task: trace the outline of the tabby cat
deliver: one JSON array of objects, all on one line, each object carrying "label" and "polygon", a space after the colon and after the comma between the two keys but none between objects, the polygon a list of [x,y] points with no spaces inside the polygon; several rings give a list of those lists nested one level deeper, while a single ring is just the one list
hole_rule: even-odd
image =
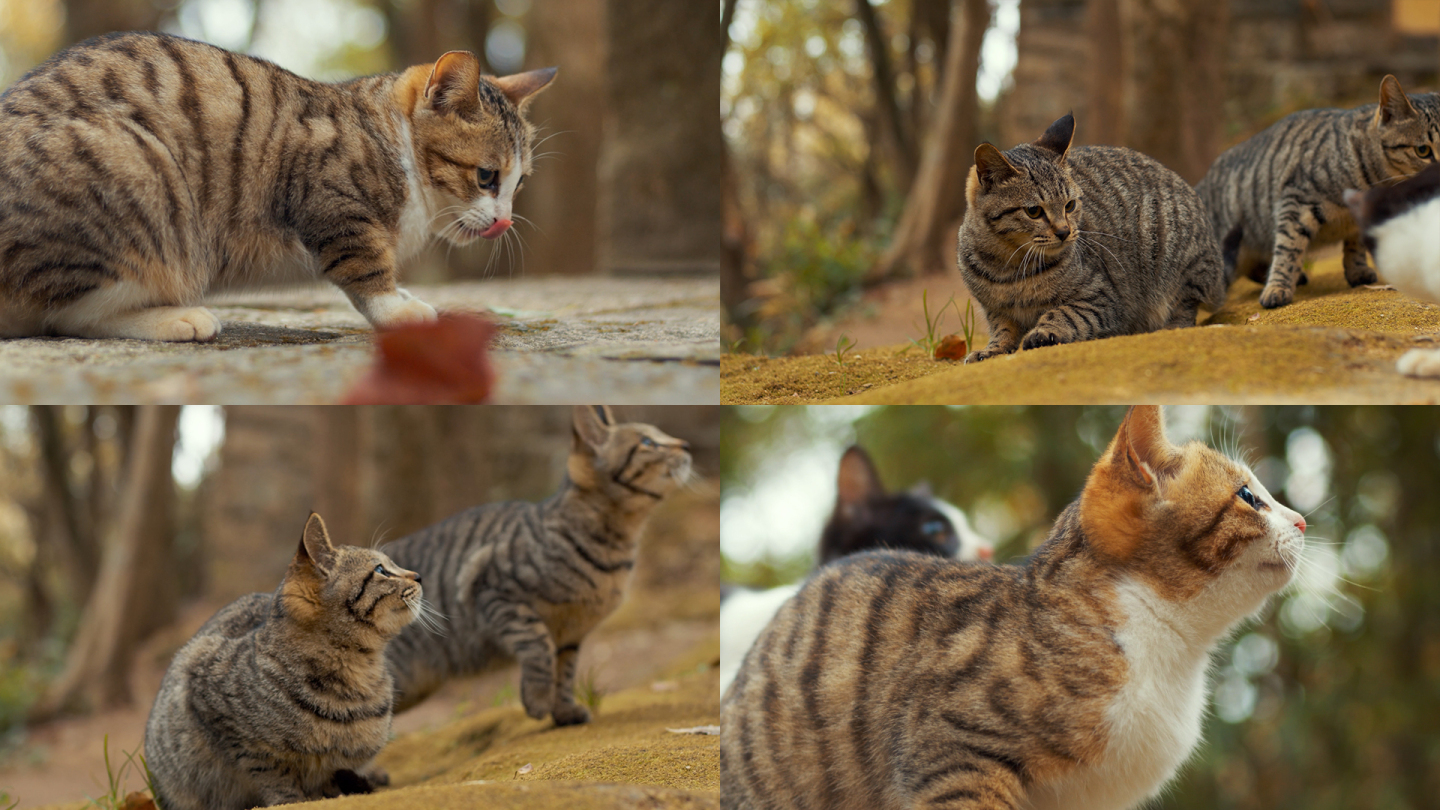
[{"label": "tabby cat", "polygon": [[[868,454],[860,446],[852,446],[842,454],[838,475],[836,504],[821,534],[817,564],[823,565],[850,554],[879,548],[901,550],[962,560],[991,559],[993,544],[971,528],[963,512],[949,502],[933,497],[924,483],[907,492],[887,493]],[[738,673],[742,658],[779,608],[800,589],[801,582],[762,590],[738,589],[723,598],[721,609],[720,690],[725,691]]]},{"label": "tabby cat", "polygon": [[1396,78],[1387,75],[1380,84],[1379,103],[1351,109],[1315,109],[1296,112],[1220,155],[1196,188],[1208,208],[1215,237],[1221,241],[1228,273],[1233,278],[1237,270],[1264,284],[1259,301],[1267,309],[1291,303],[1297,281],[1303,283],[1301,260],[1307,248],[1342,242],[1345,279],[1353,286],[1375,282],[1376,274],[1367,264],[1358,229],[1342,198],[1346,189],[1368,189],[1388,179],[1407,176],[1436,161],[1440,148],[1440,93],[1420,94],[1408,98]]},{"label": "tabby cat", "polygon": [[[1364,193],[1347,189],[1344,199],[1358,225],[1359,232],[1366,247],[1375,258],[1378,268],[1385,280],[1409,295],[1440,304],[1440,163],[1435,163],[1412,177],[1397,184],[1384,184]],[[1440,377],[1440,349],[1412,349],[1398,359],[1397,368],[1403,375]]]},{"label": "tabby cat", "polygon": [[608,406],[576,406],[566,476],[557,493],[541,503],[507,502],[475,507],[383,547],[394,559],[419,571],[426,579],[433,604],[448,618],[443,635],[413,627],[403,632],[386,652],[395,681],[396,711],[416,705],[449,678],[473,674],[505,662],[518,661],[521,671],[521,700],[528,715],[539,720],[550,714],[558,726],[588,722],[591,714],[573,697],[576,663],[584,636],[619,606],[635,563],[638,538],[649,515],[663,498],[686,481],[692,468],[687,444],[647,424],[617,424]]},{"label": "tabby cat", "polygon": [[951,810],[1125,810],[1156,794],[1198,743],[1207,700],[1206,669],[1217,642],[1291,580],[1304,544],[1305,519],[1276,501],[1246,466],[1196,442],[1176,447],[1166,437],[1158,407],[1136,407],[1128,414],[1076,501],[1067,507],[1027,567],[982,565],[893,552],[866,552],[821,569],[763,632],[722,704],[721,778],[722,808],[947,808]]},{"label": "tabby cat", "polygon": [[1199,305],[1216,308],[1224,302],[1227,284],[1216,243],[1197,195],[1178,175],[1143,154],[1122,147],[1071,147],[1075,121],[1069,113],[1052,124],[1037,141],[1002,152],[987,142],[977,147],[966,190],[968,204],[959,234],[958,262],[964,282],[985,311],[990,337],[985,349],[970,352],[967,363],[1023,349],[1194,325]]},{"label": "tabby cat", "polygon": [[208,290],[244,287],[265,280],[329,279],[376,328],[436,319],[434,309],[396,286],[398,264],[418,252],[434,232],[454,244],[501,236],[510,224],[513,197],[531,168],[532,129],[522,116],[528,101],[554,78],[553,68],[499,78],[482,76],[476,56],[458,50],[407,71],[330,84],[307,80],[265,61],[163,33],[137,32],[98,36],[55,55],[0,94],[0,338],[46,334],[181,341],[214,339],[221,326],[200,303]]},{"label": "tabby cat", "polygon": [[420,576],[399,567],[381,552],[349,546],[333,546],[319,515],[310,514],[295,556],[277,592],[244,596],[216,613],[173,658],[148,718],[144,747],[159,805],[166,810],[238,810],[369,791],[389,779],[370,763],[390,737],[392,685],[383,657],[385,643],[422,612]]}]

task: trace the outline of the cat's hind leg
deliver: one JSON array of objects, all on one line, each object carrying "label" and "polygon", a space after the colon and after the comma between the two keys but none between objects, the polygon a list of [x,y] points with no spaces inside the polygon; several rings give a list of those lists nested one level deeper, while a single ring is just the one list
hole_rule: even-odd
[{"label": "cat's hind leg", "polygon": [[1378,277],[1374,269],[1369,266],[1366,257],[1366,251],[1357,233],[1346,237],[1343,242],[1342,256],[1345,278],[1351,287],[1377,283]]},{"label": "cat's hind leg", "polygon": [[548,629],[537,612],[528,605],[511,602],[497,602],[482,606],[481,613],[499,627],[498,640],[501,647],[519,663],[521,670],[521,699],[527,715],[535,719],[542,719],[551,713],[555,703],[556,669],[556,648]]},{"label": "cat's hind leg", "polygon": [[1262,307],[1269,309],[1287,305],[1292,302],[1298,279],[1303,273],[1301,261],[1310,241],[1318,231],[1319,225],[1311,206],[1303,204],[1298,198],[1286,197],[1277,204],[1275,212],[1276,229],[1275,240],[1268,276],[1259,299]]},{"label": "cat's hind leg", "polygon": [[75,303],[47,316],[47,331],[60,335],[85,338],[125,338],[175,342],[212,341],[221,331],[220,321],[207,308],[190,306],[155,306],[153,293],[132,282],[118,282],[90,293]]},{"label": "cat's hind leg", "polygon": [[1403,354],[1397,362],[1397,370],[1406,376],[1423,377],[1440,377],[1440,349],[1412,349]]},{"label": "cat's hind leg", "polygon": [[574,694],[576,670],[580,645],[576,643],[560,647],[557,651],[556,668],[556,686],[555,701],[552,713],[557,726],[574,725],[588,722],[591,718],[589,710],[577,702]]}]

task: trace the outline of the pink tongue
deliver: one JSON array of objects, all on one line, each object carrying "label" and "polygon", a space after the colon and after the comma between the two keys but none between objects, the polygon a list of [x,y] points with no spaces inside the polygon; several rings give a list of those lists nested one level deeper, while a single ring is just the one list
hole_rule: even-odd
[{"label": "pink tongue", "polygon": [[495,239],[505,232],[512,225],[512,221],[508,219],[498,219],[488,228],[480,234],[483,238],[490,239]]}]

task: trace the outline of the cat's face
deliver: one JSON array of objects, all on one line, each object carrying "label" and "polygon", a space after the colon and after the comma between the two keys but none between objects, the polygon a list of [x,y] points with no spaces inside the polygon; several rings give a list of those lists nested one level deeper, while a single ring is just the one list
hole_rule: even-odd
[{"label": "cat's face", "polygon": [[1379,100],[1372,123],[1392,178],[1412,175],[1440,160],[1440,95],[1428,94],[1412,98],[1407,96],[1396,79],[1388,74],[1381,84]]},{"label": "cat's face", "polygon": [[617,424],[608,406],[576,406],[573,415],[573,441],[568,466],[572,482],[583,489],[600,490],[619,500],[657,501],[687,481],[691,472],[691,460],[687,442],[670,436],[654,426],[637,423]]},{"label": "cat's face", "polygon": [[1271,594],[1291,581],[1304,545],[1305,518],[1279,503],[1246,466],[1196,441],[1177,447],[1166,439],[1159,407],[1138,405],[1130,411],[1113,441],[1088,478],[1081,502],[1081,520],[1088,542],[1102,560],[1144,580],[1163,597],[1180,603],[1206,595],[1230,621],[1253,612]]},{"label": "cat's face", "polygon": [[974,165],[967,181],[967,220],[982,226],[1008,255],[1006,265],[1022,274],[1038,264],[1040,256],[1052,261],[1067,252],[1078,233],[1083,202],[1081,191],[1064,163],[1073,136],[1074,118],[1068,115],[1056,122],[1034,144],[1022,144],[1003,153],[988,143],[977,146]]},{"label": "cat's face", "polygon": [[359,644],[392,638],[421,613],[423,594],[419,574],[400,567],[381,551],[351,546],[333,546],[320,516],[312,513],[306,525],[301,542],[282,588],[289,614],[302,623],[321,625],[333,636],[358,639]]},{"label": "cat's face", "polygon": [[433,214],[430,231],[459,246],[482,237],[492,239],[501,236],[512,223],[514,199],[531,169],[533,129],[522,115],[531,98],[552,81],[557,70],[550,68],[500,78],[482,76],[477,59],[467,51],[445,53],[434,65],[420,93],[410,120],[416,162]]}]

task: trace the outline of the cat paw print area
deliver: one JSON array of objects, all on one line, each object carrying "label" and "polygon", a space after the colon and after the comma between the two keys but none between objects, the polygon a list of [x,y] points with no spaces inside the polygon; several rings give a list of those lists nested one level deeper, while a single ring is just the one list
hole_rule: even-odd
[{"label": "cat paw print area", "polygon": [[[376,365],[375,332],[338,289],[319,287],[254,291],[212,297],[205,304],[222,325],[213,341],[176,343],[132,340],[41,337],[0,340],[0,398],[10,402],[121,402],[332,403],[344,401],[361,386],[372,400]],[[552,403],[584,400],[678,404],[718,401],[719,320],[714,304],[719,292],[714,279],[587,279],[583,285],[555,277],[524,280],[471,281],[409,287],[410,292],[442,313],[471,313],[487,318],[494,327],[486,360],[493,371],[488,402]],[[424,395],[424,401],[474,401],[472,386],[462,396]]]}]

